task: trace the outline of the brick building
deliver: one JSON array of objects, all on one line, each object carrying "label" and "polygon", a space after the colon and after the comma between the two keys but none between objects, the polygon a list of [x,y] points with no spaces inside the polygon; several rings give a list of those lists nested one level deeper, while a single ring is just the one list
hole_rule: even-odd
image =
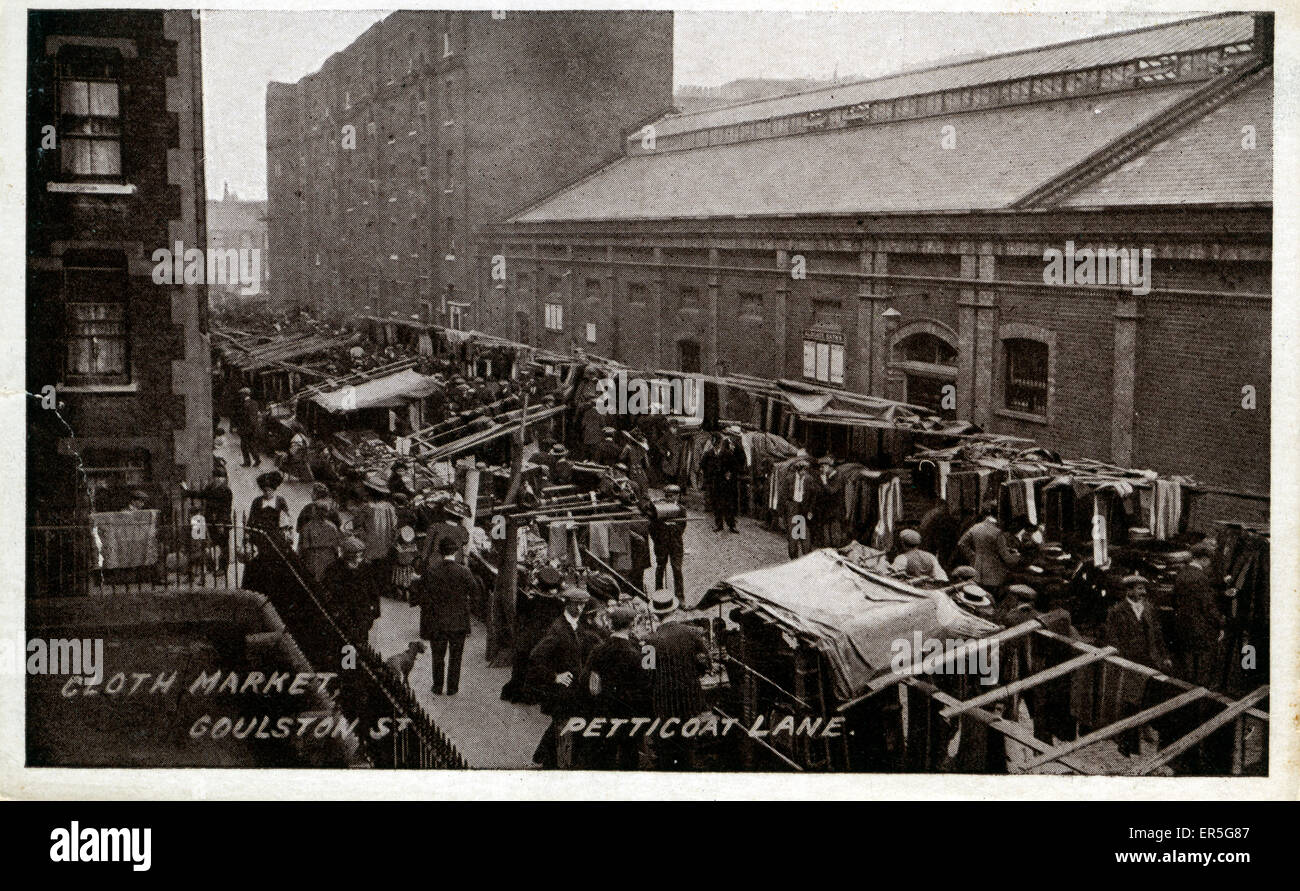
[{"label": "brick building", "polygon": [[276,273],[273,298],[337,316],[377,314],[459,325],[474,290],[469,235],[478,226],[497,221],[617,157],[625,134],[669,110],[672,103],[672,14],[656,12],[396,12],[377,23],[315,72],[294,84],[270,83],[267,94],[269,244]]},{"label": "brick building", "polygon": [[207,234],[209,247],[214,251],[223,251],[258,252],[255,266],[245,262],[245,270],[257,274],[246,282],[237,281],[209,282],[209,299],[213,308],[225,304],[238,305],[249,300],[265,299],[270,276],[266,221],[267,202],[258,200],[246,200],[231,192],[226,184],[220,200],[207,200]]},{"label": "brick building", "polygon": [[206,289],[202,283],[156,284],[154,252],[181,243],[186,251],[206,249],[200,44],[200,24],[190,11],[48,11],[29,12],[27,275],[28,392],[38,397],[28,401],[28,510],[46,517],[88,507],[87,492],[94,492],[97,507],[110,507],[126,488],[145,488],[159,506],[178,493],[181,480],[195,485],[209,477],[213,455]]},{"label": "brick building", "polygon": [[[1230,13],[659,119],[627,140],[623,158],[502,223],[477,232],[475,327],[560,350],[578,347],[640,366],[798,378],[909,402],[973,420],[987,430],[1028,436],[1069,454],[1192,476],[1212,486],[1267,493],[1269,482],[1272,134],[1272,18]],[[1047,258],[1054,249],[1079,275],[1053,279]],[[1150,249],[1150,277],[1139,264]]]}]

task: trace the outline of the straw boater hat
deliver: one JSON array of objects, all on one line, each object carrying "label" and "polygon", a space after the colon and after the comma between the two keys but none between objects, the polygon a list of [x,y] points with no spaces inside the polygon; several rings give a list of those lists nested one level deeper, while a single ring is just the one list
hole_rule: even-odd
[{"label": "straw boater hat", "polygon": [[724,433],[732,435],[742,435],[743,432],[741,427],[737,425],[731,425],[724,428]]},{"label": "straw boater hat", "polygon": [[373,491],[383,494],[389,494],[390,490],[386,480],[379,474],[375,473],[368,476],[365,481],[365,486]]},{"label": "straw boater hat", "polygon": [[989,608],[994,605],[990,596],[981,588],[973,584],[969,584],[958,588],[956,593],[959,600],[966,606],[973,609]]},{"label": "straw boater hat", "polygon": [[651,603],[652,612],[657,616],[663,616],[671,613],[677,610],[680,604],[678,598],[673,594],[664,591],[654,592]]},{"label": "straw boater hat", "polygon": [[556,443],[551,448],[548,454],[557,457],[565,457],[568,453],[567,447],[560,443]]}]

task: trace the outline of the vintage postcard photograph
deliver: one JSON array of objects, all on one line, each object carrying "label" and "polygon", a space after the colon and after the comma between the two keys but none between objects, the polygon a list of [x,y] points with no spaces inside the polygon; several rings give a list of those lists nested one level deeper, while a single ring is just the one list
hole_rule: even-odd
[{"label": "vintage postcard photograph", "polygon": [[1219,797],[1275,796],[1290,757],[1294,701],[1275,708],[1271,684],[1296,668],[1272,577],[1273,439],[1274,11],[777,8],[262,9],[244,3],[221,9],[37,5],[4,14],[25,156],[8,158],[6,248],[22,271],[7,304],[25,407],[9,415],[11,517],[5,550],[8,797],[84,794],[116,775],[115,794],[144,798],[239,780],[244,798],[277,794],[256,769],[297,769],[294,795],[421,795],[439,775],[525,795],[540,782],[571,796],[728,785],[764,796],[818,774],[875,775],[834,787],[855,795],[977,788],[986,796],[1120,778],[1097,795],[1171,796],[1181,780],[1215,778]]}]

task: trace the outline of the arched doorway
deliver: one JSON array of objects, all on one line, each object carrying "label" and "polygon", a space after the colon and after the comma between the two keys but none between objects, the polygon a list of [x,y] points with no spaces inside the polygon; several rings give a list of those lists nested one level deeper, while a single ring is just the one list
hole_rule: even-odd
[{"label": "arched doorway", "polygon": [[902,375],[903,386],[902,401],[925,408],[944,418],[956,418],[955,386],[957,378],[957,350],[951,337],[936,325],[908,333],[903,330],[893,343],[891,368]]},{"label": "arched doorway", "polygon": [[531,322],[529,314],[524,311],[517,311],[515,316],[516,328],[516,340],[521,344],[531,345]]}]

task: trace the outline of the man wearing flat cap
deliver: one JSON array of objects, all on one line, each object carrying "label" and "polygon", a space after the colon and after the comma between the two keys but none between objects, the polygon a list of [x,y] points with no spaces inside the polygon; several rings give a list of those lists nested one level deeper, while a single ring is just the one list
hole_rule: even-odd
[{"label": "man wearing flat cap", "polygon": [[380,592],[379,579],[373,565],[364,562],[366,543],[356,536],[350,536],[344,539],[340,547],[341,558],[325,568],[321,580],[321,587],[329,605],[351,641],[358,644],[367,643],[371,626],[378,617],[380,608]]},{"label": "man wearing flat cap", "polygon": [[914,578],[928,578],[940,581],[947,581],[948,577],[935,555],[921,549],[922,539],[920,533],[912,529],[903,529],[899,536],[903,550],[893,561],[893,570]]},{"label": "man wearing flat cap", "polygon": [[[1170,670],[1172,666],[1155,611],[1147,596],[1147,580],[1136,573],[1122,579],[1124,599],[1110,608],[1098,645],[1115,647],[1119,657],[1162,670]],[[1147,677],[1132,672],[1120,672],[1116,678],[1120,688],[1117,693],[1121,719],[1142,710],[1147,702]],[[1135,729],[1121,735],[1118,742],[1121,755],[1140,754],[1139,731]]]},{"label": "man wearing flat cap", "polygon": [[[681,512],[681,517],[671,517],[672,509],[664,510],[663,514],[651,504],[647,507],[646,512],[650,520],[649,535],[653,545],[655,562],[655,591],[663,590],[667,571],[671,565],[674,595],[684,601],[685,596],[683,563],[684,555],[685,512]],[[675,484],[669,484],[664,489],[661,504],[676,506],[680,504],[681,487]]]},{"label": "man wearing flat cap", "polygon": [[582,671],[591,653],[600,642],[599,636],[582,624],[581,618],[591,597],[586,590],[572,586],[563,591],[564,611],[552,624],[530,654],[528,682],[540,695],[542,712],[553,719],[534,752],[533,761],[545,768],[566,768],[572,765],[572,735],[559,733],[569,718],[581,712],[584,697],[580,682]]},{"label": "man wearing flat cap", "polygon": [[1029,585],[1017,583],[1007,586],[1005,597],[998,603],[995,615],[997,620],[1007,628],[1039,617],[1040,613],[1036,608],[1038,592]]}]

